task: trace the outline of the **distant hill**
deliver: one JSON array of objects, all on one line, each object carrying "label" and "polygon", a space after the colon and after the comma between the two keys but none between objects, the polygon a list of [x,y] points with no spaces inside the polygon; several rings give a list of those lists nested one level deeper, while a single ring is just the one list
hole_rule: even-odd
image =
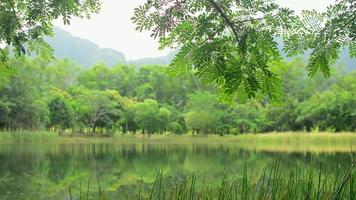
[{"label": "distant hill", "polygon": [[55,37],[46,38],[46,41],[51,45],[55,52],[55,56],[58,58],[69,58],[85,67],[90,67],[90,66],[99,62],[102,62],[109,66],[112,66],[118,63],[127,63],[126,59],[123,53],[120,52],[113,49],[103,48],[99,48],[99,46],[92,42],[88,40],[79,38],[74,36],[67,32],[59,28],[54,28]]},{"label": "distant hill", "polygon": [[[46,38],[46,41],[52,46],[55,51],[55,56],[58,58],[69,58],[72,60],[85,67],[89,67],[93,65],[100,62],[104,63],[108,66],[112,66],[119,63],[124,64],[132,64],[136,66],[147,65],[163,64],[164,65],[169,64],[176,54],[177,50],[170,52],[168,55],[160,57],[155,57],[143,58],[128,62],[125,57],[123,53],[113,49],[101,48],[97,45],[91,41],[74,36],[67,32],[59,28],[54,28],[55,35],[54,37]],[[351,59],[348,54],[348,50],[344,49],[341,53],[340,58],[337,64],[342,64],[346,66],[346,70],[349,71],[356,70],[356,59]],[[304,54],[303,56],[307,61],[308,54]],[[283,43],[279,40],[278,43],[281,44]],[[282,52],[282,56],[285,57],[285,56]],[[282,47],[279,44],[281,50]],[[288,58],[289,61],[292,58]]]},{"label": "distant hill", "polygon": [[[339,57],[338,61],[337,61],[335,66],[337,65],[341,65],[345,67],[345,71],[349,71],[356,70],[356,60],[355,58],[351,59],[349,55],[349,50],[347,46],[346,48],[342,49],[340,54]],[[289,61],[293,60],[296,57],[302,57],[305,62],[307,62],[311,51],[308,51],[306,52],[302,55],[298,55],[294,57],[287,57],[286,53],[282,52],[283,47],[283,43],[282,39],[278,39],[278,37],[276,40],[278,44],[278,48],[282,53],[281,52],[282,57]]]},{"label": "distant hill", "polygon": [[129,63],[137,66],[144,65],[150,65],[157,64],[166,65],[170,64],[170,63],[173,59],[177,53],[178,52],[176,49],[175,51],[171,51],[168,55],[159,57],[153,57],[143,58],[132,61],[129,62]]},{"label": "distant hill", "polygon": [[128,62],[122,52],[113,49],[105,48],[101,48],[97,45],[91,41],[74,36],[67,32],[59,28],[55,27],[53,32],[55,33],[54,37],[49,37],[45,40],[51,45],[55,52],[55,56],[60,59],[64,58],[68,58],[72,60],[86,68],[100,62],[104,63],[108,66],[112,66],[118,64],[130,64],[138,66],[143,65],[165,64],[169,64],[174,57],[177,51],[173,51],[166,56],[158,57],[147,58],[143,58],[136,60]]}]

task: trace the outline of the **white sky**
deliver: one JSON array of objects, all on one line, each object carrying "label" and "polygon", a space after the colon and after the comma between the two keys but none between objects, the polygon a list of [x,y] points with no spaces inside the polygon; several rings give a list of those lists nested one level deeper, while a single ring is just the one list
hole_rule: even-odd
[{"label": "white sky", "polygon": [[[90,40],[98,45],[102,48],[112,48],[124,53],[127,59],[130,60],[146,57],[154,57],[166,55],[171,50],[167,49],[163,50],[158,50],[158,42],[151,38],[149,32],[139,32],[135,31],[135,27],[132,23],[130,19],[132,17],[134,8],[148,0],[102,0],[102,8],[99,14],[95,14],[89,19],[72,19],[69,26],[63,24],[62,20],[55,20],[54,25],[63,29],[69,32],[73,35]],[[335,0],[276,0],[276,2],[283,6],[292,8],[298,12],[304,9],[314,9],[322,11],[331,3],[335,2]]]}]

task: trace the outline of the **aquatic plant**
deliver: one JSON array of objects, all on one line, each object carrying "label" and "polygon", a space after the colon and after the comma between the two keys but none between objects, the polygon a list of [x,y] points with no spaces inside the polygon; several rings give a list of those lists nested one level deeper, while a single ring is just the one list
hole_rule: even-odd
[{"label": "aquatic plant", "polygon": [[[337,173],[333,176],[324,172],[322,166],[316,171],[300,167],[296,167],[287,174],[280,166],[278,161],[273,166],[264,168],[260,173],[256,174],[250,171],[246,164],[241,177],[237,177],[227,173],[224,174],[220,183],[210,183],[203,177],[197,177],[193,174],[187,177],[182,181],[177,181],[173,184],[169,182],[164,182],[163,175],[163,171],[159,170],[154,181],[149,188],[145,190],[141,183],[137,185],[137,189],[133,191],[124,193],[119,196],[115,196],[115,199],[154,200],[152,199],[189,200],[211,199],[226,200],[234,199],[255,200],[273,200],[277,199],[292,200],[303,200],[307,199],[320,200],[324,200],[355,199],[356,194],[355,181],[355,161],[351,161],[349,165],[345,168],[337,168]],[[86,195],[82,195],[82,189],[76,197],[70,187],[69,189],[70,199],[90,200],[88,199],[108,200],[110,195],[105,193],[105,189],[100,186],[99,176],[96,176],[97,180],[97,191],[93,192],[89,191],[90,180],[89,179]]]}]

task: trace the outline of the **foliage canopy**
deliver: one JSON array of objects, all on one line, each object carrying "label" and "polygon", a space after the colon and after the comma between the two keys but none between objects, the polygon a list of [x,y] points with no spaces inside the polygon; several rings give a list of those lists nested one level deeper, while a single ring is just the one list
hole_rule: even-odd
[{"label": "foliage canopy", "polygon": [[[53,35],[52,28],[53,28],[52,21],[62,16],[64,24],[69,24],[72,17],[89,17],[90,14],[94,12],[98,12],[100,7],[100,0],[68,0],[64,1],[60,0],[42,0],[38,1],[8,0],[2,0],[0,3],[0,44],[4,44],[9,46],[13,46],[16,54],[18,55],[22,55],[29,51],[33,51],[38,54],[46,58],[52,57],[52,48],[44,41],[43,37],[49,35]],[[8,57],[8,49],[0,47],[0,63],[5,63]]]},{"label": "foliage canopy", "polygon": [[171,64],[172,70],[179,71],[194,68],[200,76],[222,88],[229,94],[237,93],[245,94],[249,97],[254,97],[259,91],[270,96],[274,96],[275,87],[278,86],[278,76],[271,69],[270,64],[281,59],[276,38],[284,38],[284,51],[290,56],[305,52],[308,48],[312,50],[307,67],[310,75],[314,75],[316,71],[320,70],[327,76],[329,75],[330,67],[337,60],[340,47],[350,45],[350,55],[355,57],[355,39],[356,21],[355,2],[351,0],[339,0],[333,5],[329,6],[325,13],[319,13],[315,11],[304,11],[302,16],[295,15],[293,10],[282,7],[270,0],[225,0],[221,1],[211,0],[203,0],[199,1],[193,0],[150,0],[136,9],[132,19],[139,31],[148,30],[152,32],[151,36],[160,40],[161,48],[170,47],[181,49]]},{"label": "foliage canopy", "polygon": [[317,130],[324,131],[354,131],[356,127],[356,113],[354,108],[356,97],[356,78],[355,73],[344,74],[339,71],[331,71],[332,76],[326,80],[319,72],[313,79],[308,78],[301,59],[290,62],[279,63],[274,67],[280,70],[275,72],[281,77],[280,102],[255,99],[248,99],[244,102],[233,101],[229,103],[219,100],[219,91],[210,85],[205,84],[190,71],[179,77],[170,77],[166,72],[168,68],[161,66],[145,66],[139,69],[133,66],[119,65],[110,68],[103,65],[96,65],[89,69],[81,69],[68,60],[50,62],[39,59],[11,59],[9,63],[15,72],[12,78],[0,85],[0,129],[17,130],[15,129],[54,130],[62,133],[91,134],[136,133],[141,131],[148,134],[157,133],[180,133],[192,132],[199,134],[213,133],[218,134],[233,134],[253,132]]}]

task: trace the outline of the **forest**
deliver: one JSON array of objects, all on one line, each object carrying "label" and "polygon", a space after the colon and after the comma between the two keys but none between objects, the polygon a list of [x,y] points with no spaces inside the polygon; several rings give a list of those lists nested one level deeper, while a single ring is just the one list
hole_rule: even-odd
[{"label": "forest", "polygon": [[123,1],[101,0],[0,0],[0,200],[48,200],[105,200],[112,199],[135,200],[199,200],[206,199],[229,200],[339,200],[356,200],[356,69],[356,0],[298,0],[137,0]]},{"label": "forest", "polygon": [[21,130],[43,130],[57,132],[61,134],[94,135],[109,135],[125,133],[168,133],[181,134],[185,133],[200,134],[235,134],[269,132],[298,131],[324,131],[331,132],[356,131],[356,76],[355,71],[345,73],[341,65],[333,67],[331,76],[326,78],[321,73],[309,78],[301,57],[290,61],[276,62],[272,68],[280,78],[280,86],[271,98],[260,94],[255,98],[226,96],[219,88],[196,76],[196,70],[186,71],[176,76],[172,76],[169,67],[162,65],[158,65],[137,67],[126,64],[119,64],[113,67],[107,67],[103,64],[97,64],[88,69],[84,69],[67,59],[62,60],[48,61],[38,58],[14,59],[10,62],[13,72],[11,78],[2,77],[0,88],[0,129],[12,131]]}]

